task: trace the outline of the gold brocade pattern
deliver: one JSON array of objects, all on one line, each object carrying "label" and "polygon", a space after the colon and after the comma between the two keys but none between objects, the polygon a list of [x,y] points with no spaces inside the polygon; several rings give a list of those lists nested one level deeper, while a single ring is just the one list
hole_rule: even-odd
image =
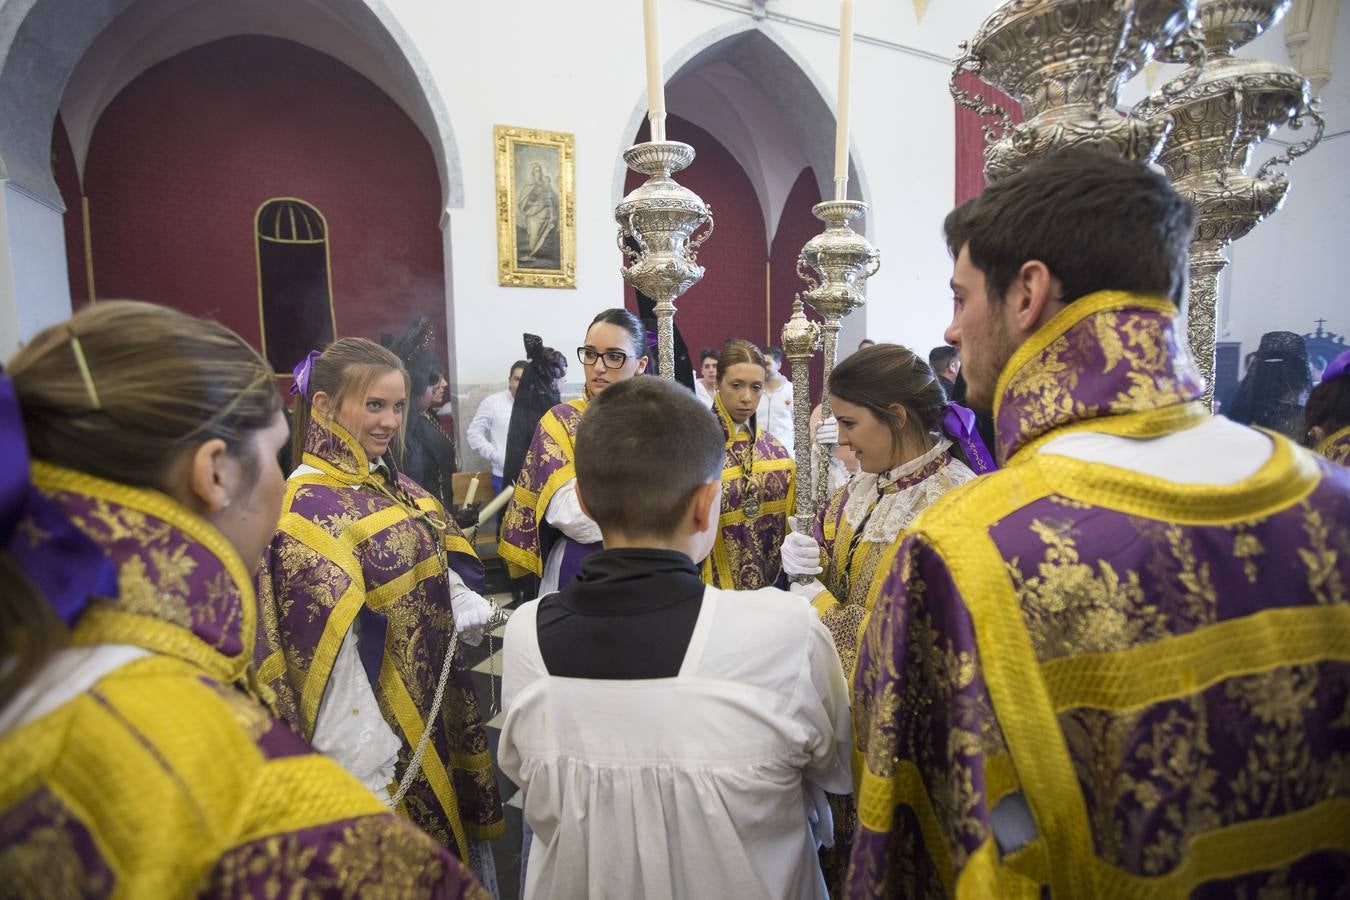
[{"label": "gold brocade pattern", "polygon": [[326,687],[344,637],[363,614],[383,628],[383,660],[375,691],[382,715],[402,741],[397,772],[405,772],[424,727],[433,732],[420,771],[400,810],[444,845],[466,856],[468,838],[496,838],[505,825],[479,706],[461,652],[457,649],[437,721],[425,723],[454,628],[446,564],[451,562],[470,583],[481,574],[481,567],[466,541],[434,498],[401,474],[394,485],[372,484],[380,476],[353,471],[365,458],[348,434],[312,421],[305,461],[324,473],[296,476],[288,482],[283,515],[260,577],[260,613],[265,646],[259,651],[282,717],[306,736],[312,735]]},{"label": "gold brocade pattern", "polygon": [[583,397],[557,406],[545,413],[538,425],[522,464],[513,495],[503,514],[498,553],[507,563],[512,577],[517,578],[529,573],[542,577],[545,563],[543,541],[540,529],[545,526],[545,514],[555,493],[575,478],[574,449],[575,435],[589,400]]},{"label": "gold brocade pattern", "polygon": [[[861,475],[834,493],[816,518],[814,535],[821,548],[822,573],[818,577],[831,596],[816,606],[822,621],[831,632],[846,675],[853,671],[862,623],[875,601],[876,595],[907,527],[943,493],[976,478],[972,471],[948,453],[949,443],[945,441],[933,449],[939,452],[930,462],[925,460],[931,453],[911,462],[924,464],[916,468],[909,463],[881,476]],[[870,493],[872,501],[859,516],[856,526],[848,510],[861,491]]]},{"label": "gold brocade pattern", "polygon": [[787,519],[795,501],[795,465],[787,451],[770,433],[762,430],[752,437],[735,424],[718,396],[714,401],[714,410],[722,426],[726,453],[722,477],[723,488],[719,531],[712,552],[701,568],[705,583],[726,589],[751,590],[774,585],[781,572],[781,544],[787,532]]},{"label": "gold brocade pattern", "polygon": [[113,874],[100,858],[80,851],[75,841],[89,842],[90,838],[83,824],[49,790],[39,790],[28,798],[22,822],[22,831],[12,834],[5,817],[0,817],[0,898],[21,898],[42,886],[42,895],[57,898],[98,897],[110,895],[114,887]]},{"label": "gold brocade pattern", "polygon": [[1344,466],[1350,466],[1350,426],[1346,426],[1328,436],[1316,446],[1315,452],[1329,460]]},{"label": "gold brocade pattern", "polygon": [[1020,347],[1001,372],[995,392],[996,449],[999,460],[1009,462],[1020,448],[1036,438],[1066,424],[1176,406],[1199,398],[1204,384],[1189,354],[1185,325],[1171,301],[1105,290],[1073,301]]},{"label": "gold brocade pattern", "polygon": [[[1165,348],[1177,333],[1164,305],[1117,295],[1096,297],[1072,315],[1061,314],[1017,353],[1003,375],[1000,435],[1017,454],[1011,465],[943,498],[926,513],[902,545],[866,624],[854,679],[855,765],[860,825],[850,873],[849,896],[992,896],[1048,889],[1053,896],[1145,898],[1188,895],[1202,885],[1224,884],[1235,895],[1255,896],[1262,886],[1296,893],[1323,883],[1350,853],[1350,530],[1332,524],[1350,520],[1350,477],[1277,437],[1269,459],[1251,477],[1229,485],[1177,484],[1131,471],[1040,452],[1040,441],[1062,429],[1156,436],[1191,427],[1189,361]],[[1001,853],[991,840],[993,804],[1015,791],[1025,795],[1034,819],[1035,835],[1016,852]],[[898,828],[918,829],[926,853],[917,867],[897,864]],[[1034,392],[1014,390],[1021,374],[1045,375],[1046,408],[1037,412]],[[1068,386],[1068,405],[1051,380]]]}]

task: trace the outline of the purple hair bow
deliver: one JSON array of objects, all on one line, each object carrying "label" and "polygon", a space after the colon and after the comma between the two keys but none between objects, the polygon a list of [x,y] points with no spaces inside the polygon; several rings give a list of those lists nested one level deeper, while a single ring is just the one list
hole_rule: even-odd
[{"label": "purple hair bow", "polygon": [[314,360],[322,354],[320,350],[312,350],[301,362],[296,365],[293,371],[293,382],[290,389],[290,394],[303,396],[309,400],[309,385]]},{"label": "purple hair bow", "polygon": [[995,471],[998,468],[976,429],[976,418],[974,412],[968,408],[955,403],[947,403],[942,421],[943,430],[961,446],[975,474],[980,475]]},{"label": "purple hair bow", "polygon": [[1338,378],[1350,374],[1350,349],[1338,355],[1326,368],[1322,374],[1321,383],[1326,383]]},{"label": "purple hair bow", "polygon": [[69,628],[73,626],[92,596],[117,597],[119,590],[114,566],[98,546],[72,523],[59,508],[32,485],[29,475],[29,457],[14,383],[0,372],[0,544]]}]

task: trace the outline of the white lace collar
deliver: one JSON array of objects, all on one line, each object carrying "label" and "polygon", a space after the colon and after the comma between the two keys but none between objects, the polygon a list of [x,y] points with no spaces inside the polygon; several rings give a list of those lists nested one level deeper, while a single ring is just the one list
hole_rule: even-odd
[{"label": "white lace collar", "polygon": [[[891,543],[919,514],[949,490],[975,478],[974,473],[964,464],[949,455],[951,440],[942,438],[926,453],[884,473],[860,473],[848,486],[849,493],[843,512],[845,521],[854,532],[863,527],[865,541]],[[897,490],[886,492],[886,487],[913,478],[913,483],[904,484]],[[914,477],[931,468],[923,477]]]}]

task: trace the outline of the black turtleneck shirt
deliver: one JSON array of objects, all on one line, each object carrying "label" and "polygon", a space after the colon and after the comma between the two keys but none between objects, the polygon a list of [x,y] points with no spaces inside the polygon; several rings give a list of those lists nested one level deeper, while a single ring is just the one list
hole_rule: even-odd
[{"label": "black turtleneck shirt", "polygon": [[654,549],[617,549],[598,552],[583,561],[581,573],[561,590],[540,600],[537,616],[537,635],[542,657],[551,676],[604,679],[641,679],[675,677],[679,672],[700,611],[705,587],[695,564],[683,553]]}]

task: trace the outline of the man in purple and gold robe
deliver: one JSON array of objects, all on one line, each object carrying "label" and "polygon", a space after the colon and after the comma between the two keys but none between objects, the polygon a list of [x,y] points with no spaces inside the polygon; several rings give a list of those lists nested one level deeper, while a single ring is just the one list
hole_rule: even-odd
[{"label": "man in purple and gold robe", "polygon": [[498,554],[507,562],[513,577],[533,574],[541,578],[539,596],[551,593],[570,581],[580,570],[582,561],[603,547],[599,528],[580,508],[575,498],[575,471],[574,444],[576,432],[589,401],[583,397],[554,406],[540,420],[516,482],[516,489],[504,513]]},{"label": "man in purple and gold robe", "polygon": [[865,626],[854,678],[855,771],[860,819],[848,877],[848,897],[1009,896],[1333,896],[1350,881],[1350,528],[1350,474],[1283,439],[1209,416],[1176,303],[1184,292],[1193,212],[1162,177],[1139,164],[1080,150],[1049,158],[997,183],[947,217],[956,311],[946,336],[961,352],[973,405],[994,407],[1000,470],[951,492],[920,517],[901,546]]}]

